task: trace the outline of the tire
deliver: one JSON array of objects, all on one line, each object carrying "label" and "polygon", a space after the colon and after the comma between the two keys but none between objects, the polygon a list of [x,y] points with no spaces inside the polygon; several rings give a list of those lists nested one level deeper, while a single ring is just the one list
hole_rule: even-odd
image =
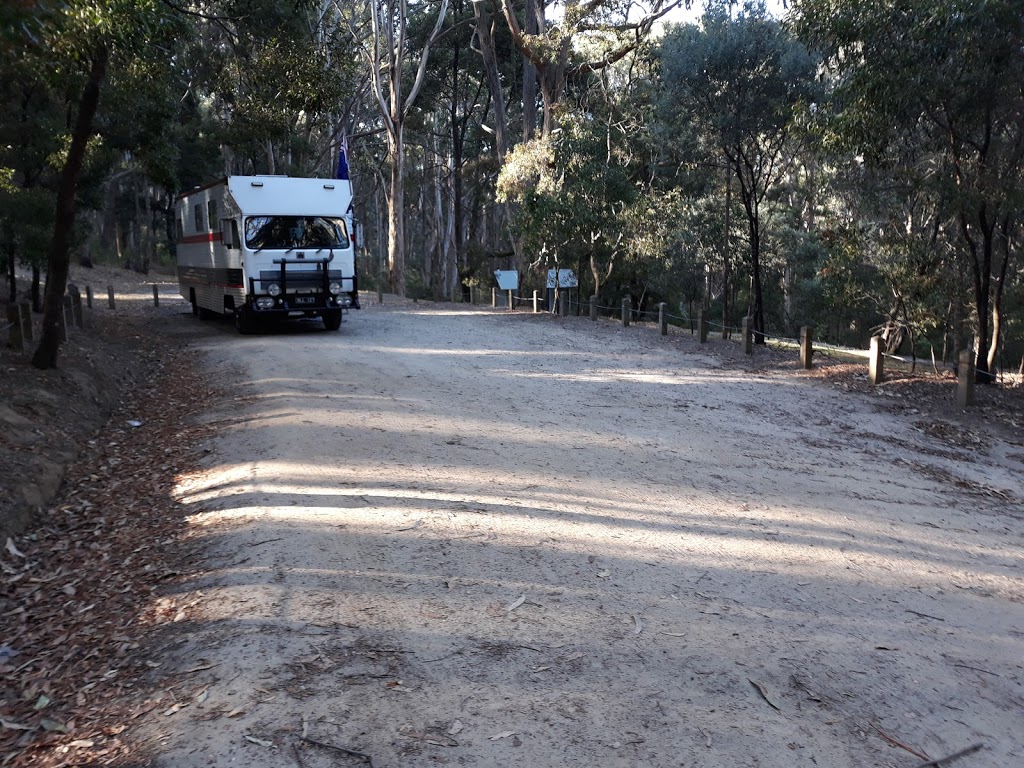
[{"label": "tire", "polygon": [[247,305],[235,310],[235,325],[238,332],[243,335],[249,335],[255,332],[256,321],[251,310]]},{"label": "tire", "polygon": [[337,331],[340,327],[342,323],[342,311],[339,309],[335,310],[326,310],[322,312],[322,317],[325,327],[329,331]]}]

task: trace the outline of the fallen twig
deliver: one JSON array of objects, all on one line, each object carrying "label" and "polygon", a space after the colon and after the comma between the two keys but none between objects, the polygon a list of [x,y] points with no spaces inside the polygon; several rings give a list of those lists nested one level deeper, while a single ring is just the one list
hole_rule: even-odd
[{"label": "fallen twig", "polygon": [[940,621],[945,621],[945,618],[938,617],[924,613],[909,609],[907,609],[906,612],[916,615],[920,617]]},{"label": "fallen twig", "polygon": [[885,732],[875,723],[871,723],[872,726],[885,741],[906,751],[922,759],[927,760],[929,759],[927,755],[907,745],[891,736]]},{"label": "fallen twig", "polygon": [[413,524],[409,526],[397,529],[391,532],[401,532],[414,530],[419,528],[425,523],[425,519],[420,519]]},{"label": "fallen twig", "polygon": [[960,663],[952,665],[956,667],[968,669],[974,671],[981,672],[993,676],[1000,677],[1000,675],[991,671],[976,667],[964,664],[958,664]]},{"label": "fallen twig", "polygon": [[334,750],[346,754],[362,758],[369,764],[370,768],[373,768],[373,761],[371,755],[344,747],[323,742],[304,736],[301,739],[306,742],[325,749]]},{"label": "fallen twig", "polygon": [[283,540],[283,537],[274,538],[258,541],[245,546],[254,547],[269,543],[277,542]]},{"label": "fallen twig", "polygon": [[297,764],[298,764],[299,768],[305,768],[305,765],[301,757],[297,744],[293,742],[292,748],[293,755]]},{"label": "fallen twig", "polygon": [[941,768],[941,763],[947,763],[978,751],[982,749],[984,745],[982,743],[978,743],[960,751],[940,758],[929,760],[914,767],[917,768]]}]

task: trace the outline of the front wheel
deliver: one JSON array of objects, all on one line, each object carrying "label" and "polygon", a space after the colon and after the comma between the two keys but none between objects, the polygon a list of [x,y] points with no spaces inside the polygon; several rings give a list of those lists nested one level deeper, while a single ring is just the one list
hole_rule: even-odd
[{"label": "front wheel", "polygon": [[342,323],[342,310],[339,309],[335,310],[325,310],[322,314],[323,321],[326,329],[330,331],[337,331],[340,327]]},{"label": "front wheel", "polygon": [[256,321],[251,310],[247,305],[235,310],[235,323],[236,329],[240,334],[247,335],[254,333]]}]

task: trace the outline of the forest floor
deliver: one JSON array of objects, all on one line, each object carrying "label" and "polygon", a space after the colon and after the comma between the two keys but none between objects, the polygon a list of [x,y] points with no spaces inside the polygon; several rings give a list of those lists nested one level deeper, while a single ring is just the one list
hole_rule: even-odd
[{"label": "forest floor", "polygon": [[[868,387],[864,365],[822,359],[812,372],[799,371],[792,351],[761,349],[747,358],[732,341],[697,342],[686,332],[660,338],[656,329],[388,299],[351,314],[337,335],[311,326],[240,339],[227,324],[196,322],[168,279],[104,270],[74,276],[100,293],[112,282],[120,296],[117,310],[94,309],[90,333],[73,333],[56,372],[39,373],[9,350],[0,351],[0,522],[31,503],[41,509],[0,551],[0,765],[321,766],[529,765],[534,766],[912,766],[982,744],[961,761],[966,768],[994,768],[1022,762],[1020,713],[1024,707],[1024,387],[981,388],[970,412],[955,409],[953,378],[897,375],[878,388]],[[162,280],[162,306],[154,308],[147,283]]]}]

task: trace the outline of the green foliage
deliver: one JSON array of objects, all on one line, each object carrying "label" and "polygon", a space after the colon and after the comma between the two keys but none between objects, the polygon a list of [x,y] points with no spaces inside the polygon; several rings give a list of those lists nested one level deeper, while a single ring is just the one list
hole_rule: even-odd
[{"label": "green foliage", "polygon": [[642,244],[642,239],[628,239],[639,232],[634,226],[644,220],[645,210],[633,209],[639,192],[630,182],[627,163],[619,152],[608,147],[617,145],[620,135],[610,136],[617,130],[612,125],[598,122],[590,115],[562,114],[560,129],[548,138],[539,138],[516,147],[503,167],[498,182],[499,199],[519,203],[516,225],[526,247],[547,267],[574,265],[590,259],[605,266],[627,250],[623,242]]}]

